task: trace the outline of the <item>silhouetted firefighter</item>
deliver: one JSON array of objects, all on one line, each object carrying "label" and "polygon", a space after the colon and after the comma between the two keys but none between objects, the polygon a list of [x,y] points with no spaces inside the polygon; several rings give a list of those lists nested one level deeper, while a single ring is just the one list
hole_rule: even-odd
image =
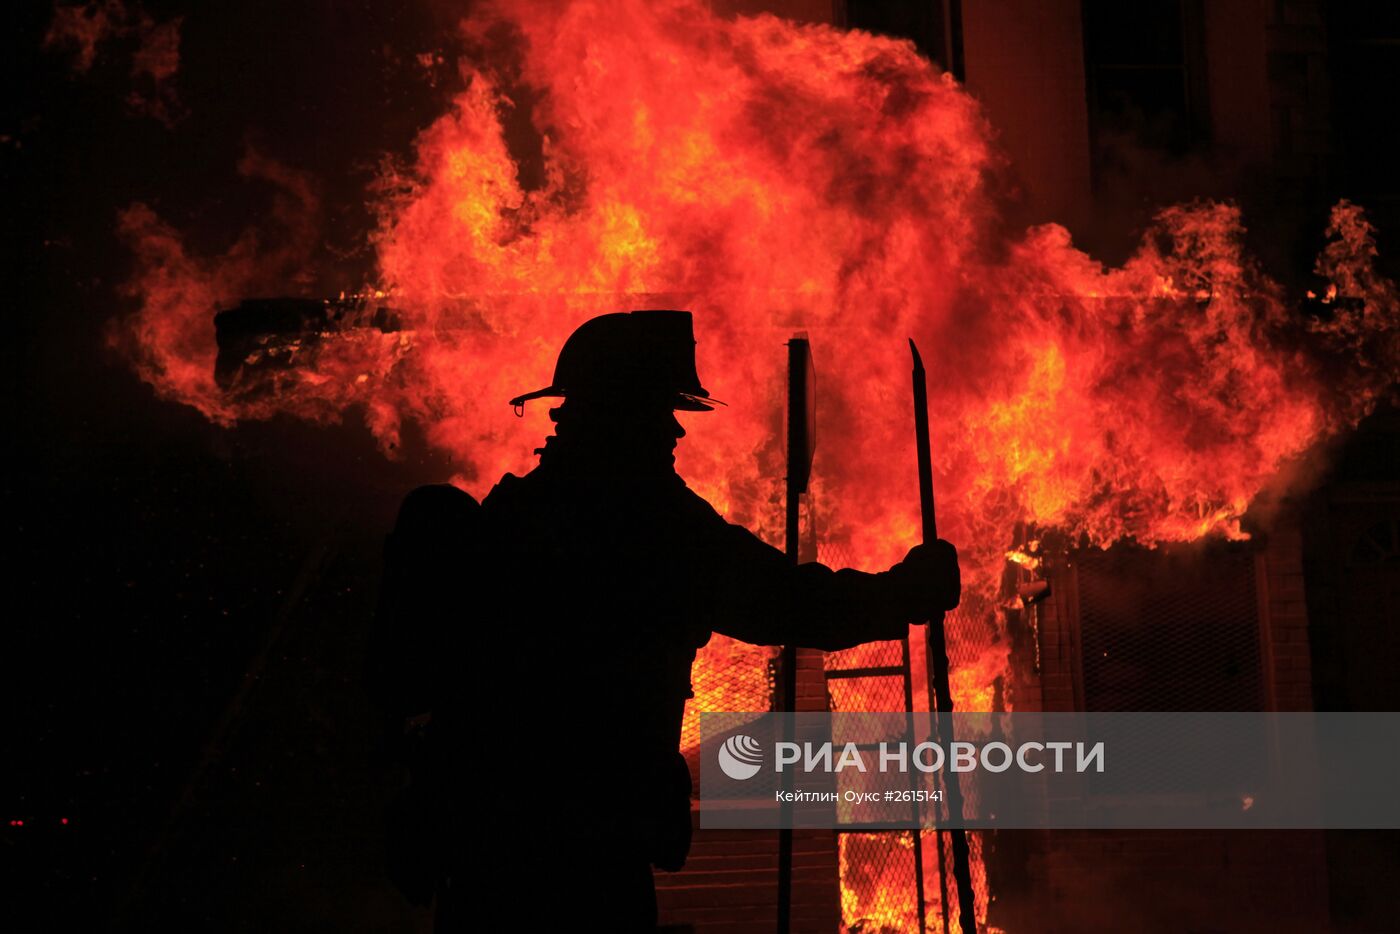
[{"label": "silhouetted firefighter", "polygon": [[409,493],[387,546],[383,604],[371,661],[372,688],[398,731],[427,721],[411,787],[400,798],[392,820],[391,874],[404,893],[422,905],[436,897],[438,931],[481,930],[651,929],[657,917],[651,869],[678,870],[689,850],[691,777],[678,748],[692,660],[714,631],[763,645],[795,644],[829,650],[904,636],[908,624],[960,599],[956,552],[945,542],[919,547],[883,574],[791,562],[782,552],[722,517],[675,473],[673,451],[685,433],[674,411],[709,412],[716,403],[698,381],[689,312],[641,311],[598,316],[577,328],[560,353],[552,385],[510,401],[514,407],[539,397],[563,397],[537,467],[521,478],[507,473],[480,504],[449,485],[424,487]]}]

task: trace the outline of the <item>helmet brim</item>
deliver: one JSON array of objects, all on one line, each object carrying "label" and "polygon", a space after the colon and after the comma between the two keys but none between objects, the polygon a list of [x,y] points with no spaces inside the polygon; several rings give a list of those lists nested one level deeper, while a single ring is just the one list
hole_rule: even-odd
[{"label": "helmet brim", "polygon": [[[688,393],[676,393],[672,405],[673,410],[700,412],[712,411],[717,406],[727,405],[720,400]],[[525,403],[534,399],[552,397],[566,398],[568,393],[560,387],[551,385],[535,391],[512,398],[508,403],[514,408],[521,408]]]}]

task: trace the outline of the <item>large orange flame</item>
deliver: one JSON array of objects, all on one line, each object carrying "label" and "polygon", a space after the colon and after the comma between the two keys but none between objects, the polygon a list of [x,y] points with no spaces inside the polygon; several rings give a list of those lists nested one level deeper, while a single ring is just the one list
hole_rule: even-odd
[{"label": "large orange flame", "polygon": [[465,463],[463,482],[480,493],[505,470],[523,470],[546,427],[542,409],[513,420],[503,400],[548,379],[558,345],[585,316],[621,308],[675,304],[696,311],[702,376],[731,408],[689,420],[680,468],[691,482],[737,520],[771,529],[780,475],[781,340],[798,327],[812,332],[819,370],[821,443],[817,467],[828,536],[845,540],[859,564],[883,565],[917,539],[905,336],[917,338],[930,365],[939,494],[948,535],[983,569],[999,562],[1012,522],[1025,518],[1107,541],[1130,535],[1147,542],[1239,533],[1238,521],[1254,496],[1308,446],[1357,420],[1395,373],[1396,291],[1370,270],[1369,231],[1357,208],[1342,204],[1334,219],[1336,238],[1319,267],[1360,304],[1344,307],[1312,337],[1349,350],[1355,367],[1326,371],[1304,341],[1304,323],[1242,249],[1242,220],[1233,206],[1206,203],[1166,209],[1127,265],[1106,271],[1054,224],[1006,236],[995,209],[997,156],[975,102],[904,42],[765,17],[724,21],[695,4],[514,4],[466,21],[469,36],[509,36],[514,82],[532,87],[544,183],[525,189],[501,119],[509,106],[495,74],[471,68],[451,111],[421,133],[411,165],[386,175],[377,243],[381,279],[408,330],[382,341],[325,348],[269,399],[232,403],[214,386],[212,312],[281,273],[289,285],[313,197],[306,180],[253,154],[243,168],[284,188],[283,246],[250,233],[226,256],[195,258],[147,207],[132,206],[122,223],[141,260],[135,286],[143,305],[125,328],[143,375],[165,393],[224,421],[285,411],[321,418],[363,402],[387,444],[404,418],[423,422],[432,441]]},{"label": "large orange flame", "polygon": [[[683,307],[695,311],[701,378],[730,408],[687,420],[679,471],[723,512],[777,541],[781,521],[783,341],[798,328],[812,335],[818,373],[819,443],[814,494],[826,541],[838,543],[858,566],[884,567],[919,538],[906,337],[915,337],[929,366],[941,532],[963,550],[969,586],[989,602],[1015,522],[1026,520],[1106,543],[1129,535],[1147,543],[1239,534],[1249,504],[1317,442],[1355,423],[1396,378],[1400,307],[1394,287],[1374,273],[1372,232],[1356,206],[1339,204],[1319,270],[1340,291],[1323,318],[1305,318],[1242,250],[1243,219],[1232,205],[1201,203],[1165,209],[1124,267],[1105,270],[1055,224],[1011,232],[997,211],[1000,158],[976,102],[905,42],[770,17],[720,19],[697,2],[517,2],[480,11],[463,23],[464,38],[489,53],[464,66],[465,88],[379,188],[378,281],[406,326],[397,334],[348,331],[323,342],[257,401],[229,399],[213,381],[213,312],[277,280],[288,284],[313,232],[314,192],[305,179],[252,154],[243,168],[286,191],[275,229],[246,234],[227,256],[195,257],[150,209],[134,204],[121,224],[139,259],[133,287],[142,304],[117,335],[157,391],[225,422],[283,412],[328,419],[359,403],[388,449],[405,419],[423,424],[430,442],[464,464],[459,482],[480,495],[506,470],[524,471],[548,426],[542,406],[515,420],[505,400],[549,381],[557,347],[585,317],[631,307]],[[977,664],[975,678],[957,677],[960,705],[986,706],[995,666]],[[528,99],[533,138],[508,135],[503,115]]]}]

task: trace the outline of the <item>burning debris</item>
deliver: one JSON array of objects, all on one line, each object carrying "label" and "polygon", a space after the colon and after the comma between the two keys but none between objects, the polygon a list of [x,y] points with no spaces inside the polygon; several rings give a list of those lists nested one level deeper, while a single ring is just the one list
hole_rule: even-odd
[{"label": "burning debris", "polygon": [[[284,299],[249,299],[214,316],[218,352],[213,373],[216,382],[230,400],[239,405],[251,405],[294,389],[285,384],[296,381],[299,370],[315,371],[328,343],[338,348],[368,342],[375,345],[374,355],[383,346],[382,335],[397,334],[403,329],[398,313],[366,297],[343,297],[336,300]],[[368,372],[355,377],[357,382],[369,382]]]}]

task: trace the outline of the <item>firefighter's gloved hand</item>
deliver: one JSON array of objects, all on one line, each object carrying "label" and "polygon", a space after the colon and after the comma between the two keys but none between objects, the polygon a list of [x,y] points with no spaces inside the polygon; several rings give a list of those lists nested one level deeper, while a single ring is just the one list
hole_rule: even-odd
[{"label": "firefighter's gloved hand", "polygon": [[909,608],[915,620],[922,621],[934,611],[955,609],[959,604],[961,591],[960,573],[956,548],[948,542],[940,539],[932,543],[918,545],[911,549],[903,560],[889,570],[898,591],[901,604]]}]

